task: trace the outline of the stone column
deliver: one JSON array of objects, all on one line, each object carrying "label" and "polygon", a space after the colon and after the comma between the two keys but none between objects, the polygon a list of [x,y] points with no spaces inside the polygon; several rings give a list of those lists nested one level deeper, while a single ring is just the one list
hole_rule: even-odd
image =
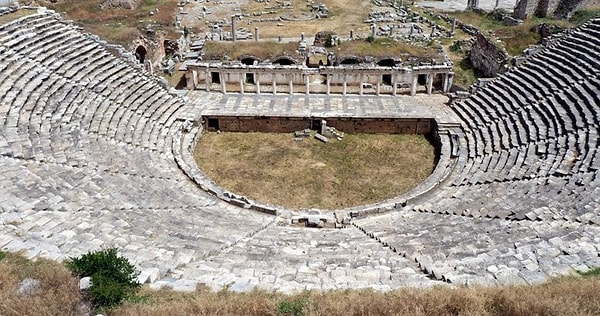
[{"label": "stone column", "polygon": [[227,92],[226,89],[226,82],[224,77],[223,72],[220,71],[219,73],[219,77],[221,84],[221,89],[223,94],[225,94]]},{"label": "stone column", "polygon": [[306,88],[305,94],[308,95],[310,94],[310,84],[309,75],[305,75],[305,90]]},{"label": "stone column", "polygon": [[210,92],[210,85],[212,84],[212,80],[210,75],[210,71],[208,67],[207,66],[205,73],[205,74],[206,91],[209,92]]},{"label": "stone column", "polygon": [[411,96],[412,96],[416,95],[416,91],[418,82],[418,74],[414,73],[413,74],[411,89]]},{"label": "stone column", "polygon": [[359,85],[360,83],[359,90],[359,95],[361,95],[362,96],[364,92],[363,81],[364,77],[362,71],[360,74],[360,80]]},{"label": "stone column", "polygon": [[347,93],[347,86],[346,75],[344,72],[343,81],[343,95],[345,96]]},{"label": "stone column", "polygon": [[393,86],[392,91],[392,95],[395,96],[397,95],[397,82],[398,78],[397,73],[393,73],[392,76],[392,84]]},{"label": "stone column", "polygon": [[376,37],[376,24],[374,23],[372,24],[371,25],[371,37],[374,38]]},{"label": "stone column", "polygon": [[260,88],[260,82],[256,73],[255,74],[256,89],[256,93],[259,94],[261,93]]},{"label": "stone column", "polygon": [[448,74],[444,74],[444,79],[443,92],[449,92],[450,89],[452,85],[453,77],[453,73],[446,73]]},{"label": "stone column", "polygon": [[232,40],[235,44],[237,37],[236,30],[236,26],[235,15],[232,15],[231,18],[231,24]]},{"label": "stone column", "polygon": [[455,31],[457,19],[458,18],[454,17],[452,22],[452,26],[451,31],[454,35]]},{"label": "stone column", "polygon": [[277,91],[276,78],[276,74],[273,74],[272,79],[272,86],[273,92],[272,90],[273,95],[275,95]]},{"label": "stone column", "polygon": [[254,33],[254,37],[255,41],[258,41],[259,39],[259,28],[257,27],[255,27]]},{"label": "stone column", "polygon": [[430,73],[431,74],[427,74],[427,84],[426,86],[427,94],[431,94],[432,92],[432,86],[433,82],[434,74]]},{"label": "stone column", "polygon": [[382,80],[382,76],[380,73],[378,76],[376,87],[376,95],[379,96],[380,94],[380,89]]},{"label": "stone column", "polygon": [[289,94],[292,95],[293,95],[293,76],[292,74],[292,78],[289,79]]},{"label": "stone column", "polygon": [[330,95],[331,91],[330,82],[330,74],[326,74],[326,80],[327,90],[326,94],[329,95]]},{"label": "stone column", "polygon": [[240,93],[243,94],[244,94],[244,81],[245,73],[241,73],[239,79],[240,89]]}]

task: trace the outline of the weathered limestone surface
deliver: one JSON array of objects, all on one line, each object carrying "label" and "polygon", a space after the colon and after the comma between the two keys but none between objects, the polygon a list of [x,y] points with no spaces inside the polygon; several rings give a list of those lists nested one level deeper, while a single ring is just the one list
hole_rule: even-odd
[{"label": "weathered limestone surface", "polygon": [[[295,213],[274,208],[272,215],[246,208],[244,199],[228,193],[228,204],[199,188],[196,179],[185,163],[193,149],[188,139],[198,129],[193,124],[200,116],[221,111],[262,115],[268,113],[351,115],[388,113],[413,117],[433,99],[385,97],[281,96],[227,95],[202,92],[181,97],[161,87],[156,81],[108,52],[102,43],[57,19],[52,12],[39,12],[0,26],[0,250],[25,252],[28,257],[46,257],[60,260],[103,247],[116,246],[142,270],[140,280],[154,287],[169,286],[179,290],[192,290],[201,283],[217,289],[227,286],[239,292],[257,288],[290,292],[298,290],[367,287],[385,291],[396,287],[444,284],[538,283],[550,277],[600,266],[600,188],[599,171],[600,40],[600,20],[593,20],[529,59],[524,65],[487,84],[472,97],[448,107],[430,106],[428,117],[449,117],[448,124],[440,126],[441,158],[434,175],[418,187],[410,197],[334,213],[347,228],[308,229],[290,225]],[[332,211],[322,211],[324,216],[332,218]]]}]

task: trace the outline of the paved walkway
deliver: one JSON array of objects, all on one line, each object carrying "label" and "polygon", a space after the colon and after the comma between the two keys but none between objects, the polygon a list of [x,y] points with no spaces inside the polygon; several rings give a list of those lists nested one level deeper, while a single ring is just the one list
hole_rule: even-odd
[{"label": "paved walkway", "polygon": [[209,93],[201,91],[189,91],[186,95],[193,106],[195,112],[204,115],[246,115],[253,116],[257,115],[297,117],[349,117],[380,118],[393,117],[416,118],[434,118],[439,123],[459,123],[459,117],[445,105],[449,99],[441,94],[409,96],[366,96],[312,95],[298,94],[294,95],[246,94],[229,94]]}]

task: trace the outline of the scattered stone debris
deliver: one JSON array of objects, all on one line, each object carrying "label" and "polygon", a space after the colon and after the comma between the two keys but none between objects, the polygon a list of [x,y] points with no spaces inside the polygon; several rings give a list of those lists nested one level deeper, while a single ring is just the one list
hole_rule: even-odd
[{"label": "scattered stone debris", "polygon": [[328,143],[329,139],[325,136],[317,133],[316,135],[315,133],[315,139],[316,139],[324,143]]},{"label": "scattered stone debris", "polygon": [[29,278],[24,278],[19,284],[17,290],[17,295],[22,296],[32,296],[36,294],[40,289],[41,285],[41,281],[37,279]]}]

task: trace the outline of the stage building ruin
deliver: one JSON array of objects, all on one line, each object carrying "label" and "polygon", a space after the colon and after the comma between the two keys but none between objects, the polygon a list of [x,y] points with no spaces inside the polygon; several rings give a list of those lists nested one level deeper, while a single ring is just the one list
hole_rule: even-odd
[{"label": "stage building ruin", "polygon": [[306,63],[296,64],[291,60],[288,64],[270,62],[246,64],[241,61],[226,63],[218,61],[200,61],[187,64],[186,80],[188,89],[196,89],[226,93],[231,92],[264,94],[265,93],[302,93],[309,94],[313,93],[328,94],[373,94],[377,95],[384,94],[392,95],[401,94],[415,95],[418,90],[430,94],[436,91],[448,92],[452,85],[453,75],[452,64],[443,62],[438,64],[404,65],[381,66],[377,63],[359,63],[309,67]]}]

